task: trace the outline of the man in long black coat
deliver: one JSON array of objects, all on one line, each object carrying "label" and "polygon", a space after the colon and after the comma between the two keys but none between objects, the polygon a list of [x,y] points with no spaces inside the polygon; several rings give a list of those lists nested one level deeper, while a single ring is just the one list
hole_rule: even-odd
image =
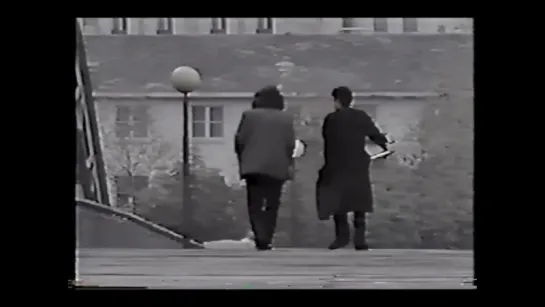
[{"label": "man in long black coat", "polygon": [[319,172],[319,177],[317,183],[317,200],[318,212],[320,220],[327,220],[333,215],[336,239],[329,247],[329,249],[336,249],[344,247],[349,244],[350,231],[347,218],[347,212],[354,212],[354,246],[356,250],[367,250],[366,235],[366,212],[373,212],[373,197],[370,179],[370,157],[365,150],[366,136],[386,151],[387,139],[378,129],[368,114],[362,110],[350,108],[353,98],[351,90],[346,87],[338,87],[331,92],[335,103],[335,111],[327,115],[323,123],[322,132],[324,143],[324,156],[325,164]]},{"label": "man in long black coat", "polygon": [[283,184],[293,176],[293,153],[295,145],[295,133],[292,116],[288,113],[283,111],[284,107],[284,99],[275,87],[266,87],[257,93],[252,104],[252,109],[244,112],[235,137],[235,149],[238,159],[241,178],[246,180],[248,209],[251,226],[255,236],[256,248],[260,250],[268,250],[272,248],[271,244],[275,229]]}]

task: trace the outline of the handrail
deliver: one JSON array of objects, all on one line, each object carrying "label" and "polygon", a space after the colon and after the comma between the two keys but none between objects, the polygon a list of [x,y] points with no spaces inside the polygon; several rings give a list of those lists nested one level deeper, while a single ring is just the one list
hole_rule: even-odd
[{"label": "handrail", "polygon": [[184,235],[179,234],[164,227],[147,220],[137,215],[114,208],[110,206],[104,205],[94,201],[86,199],[82,199],[76,198],[76,205],[94,210],[94,211],[106,214],[115,215],[119,217],[124,218],[158,234],[159,234],[183,244],[189,243],[193,247],[200,248],[204,248],[204,245]]},{"label": "handrail", "polygon": [[76,144],[80,147],[80,155],[76,160],[80,165],[81,172],[79,175],[82,179],[82,183],[87,198],[93,197],[96,200],[104,204],[109,204],[108,190],[105,169],[100,142],[97,118],[94,103],[92,86],[88,68],[84,41],[79,22],[76,21],[76,47],[75,70],[77,82],[76,89],[80,87],[80,95],[75,100],[75,109],[83,114],[82,118],[77,117],[77,119],[83,127]]}]

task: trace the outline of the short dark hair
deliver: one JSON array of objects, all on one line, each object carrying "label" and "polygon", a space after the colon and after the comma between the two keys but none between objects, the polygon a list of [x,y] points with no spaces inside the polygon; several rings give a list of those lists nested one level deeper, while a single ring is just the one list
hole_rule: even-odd
[{"label": "short dark hair", "polygon": [[254,100],[252,104],[252,108],[268,108],[277,109],[281,110],[284,109],[284,99],[281,93],[276,86],[266,86],[254,94]]},{"label": "short dark hair", "polygon": [[278,86],[270,85],[268,86],[266,86],[261,89],[256,93],[258,96],[265,95],[279,95],[281,94],[277,87]]},{"label": "short dark hair", "polygon": [[344,86],[339,86],[341,87],[334,88],[331,94],[335,100],[339,101],[342,107],[349,107],[353,99],[353,94],[351,90],[348,87]]}]

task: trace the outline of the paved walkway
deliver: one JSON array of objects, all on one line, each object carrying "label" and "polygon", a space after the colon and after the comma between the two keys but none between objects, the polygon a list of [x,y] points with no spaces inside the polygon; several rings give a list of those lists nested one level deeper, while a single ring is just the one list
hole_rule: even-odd
[{"label": "paved walkway", "polygon": [[85,285],[116,286],[143,286],[151,288],[214,288],[218,289],[311,288],[439,288],[470,289],[474,287],[470,284],[462,285],[462,279],[473,276],[473,253],[469,251],[417,250],[374,250],[360,253],[350,249],[332,251],[317,249],[281,249],[263,252],[251,250],[168,250],[108,249],[82,249],[77,252],[77,271],[79,280]]}]

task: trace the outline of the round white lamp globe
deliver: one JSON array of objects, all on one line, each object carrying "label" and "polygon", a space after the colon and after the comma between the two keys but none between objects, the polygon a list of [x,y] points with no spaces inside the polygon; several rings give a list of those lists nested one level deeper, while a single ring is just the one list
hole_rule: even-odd
[{"label": "round white lamp globe", "polygon": [[200,73],[192,67],[186,66],[182,66],[175,69],[172,73],[171,78],[171,82],[174,88],[178,91],[183,93],[187,93],[192,92],[199,88],[202,82]]}]

